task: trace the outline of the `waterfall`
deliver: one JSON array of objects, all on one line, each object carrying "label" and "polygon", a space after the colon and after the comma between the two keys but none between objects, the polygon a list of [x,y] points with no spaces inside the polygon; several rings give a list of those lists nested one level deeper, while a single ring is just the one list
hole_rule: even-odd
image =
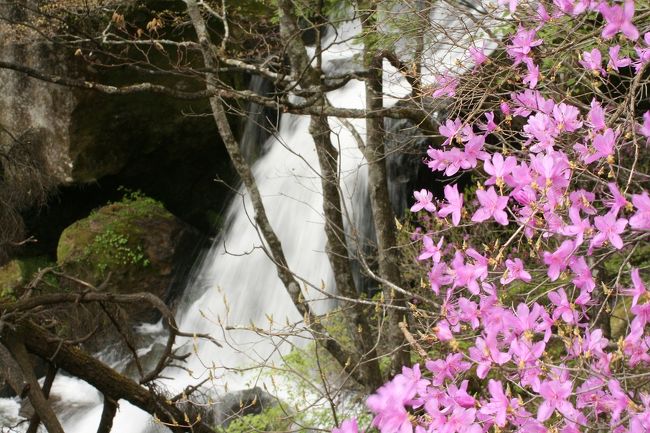
[{"label": "waterfall", "polygon": [[[278,277],[275,266],[260,247],[263,243],[254,227],[252,206],[244,189],[240,188],[226,212],[223,234],[216,240],[188,283],[176,318],[181,330],[199,333],[208,333],[221,343],[221,348],[208,341],[187,339],[178,343],[194,353],[185,364],[186,370],[172,369],[165,373],[170,379],[162,381],[172,395],[206,378],[210,367],[215,378],[209,385],[217,393],[234,389],[248,388],[259,384],[259,371],[242,375],[234,370],[243,367],[276,362],[280,352],[287,353],[291,347],[279,338],[261,337],[254,332],[238,329],[225,331],[225,327],[244,328],[254,326],[267,330],[281,330],[287,323],[296,324],[302,320]],[[318,174],[318,160],[309,130],[309,117],[284,114],[277,132],[265,141],[263,155],[251,166],[270,221],[281,241],[289,266],[300,278],[326,290],[334,290],[334,280],[325,252],[326,241],[323,226],[321,180]],[[356,225],[368,218],[363,207],[356,204],[367,202],[366,168],[360,151],[350,132],[337,119],[330,119],[334,144],[339,147],[343,194],[351,212],[350,219]],[[347,23],[323,43],[333,45],[323,56],[325,72],[339,71],[356,64],[353,58],[360,53],[362,47],[354,44],[351,37],[359,32],[358,23]],[[62,419],[66,432],[83,433],[95,430],[102,410],[101,401],[96,392],[89,392],[84,411],[68,410]],[[158,430],[148,415],[122,400],[113,431],[121,433],[139,433]],[[364,108],[364,83],[354,80],[344,87],[328,93],[329,102],[341,108]],[[323,299],[312,302],[312,308],[320,314],[332,308],[332,300]],[[363,134],[365,122],[361,119],[350,122]],[[323,297],[312,289],[304,292],[307,299]],[[244,149],[259,148],[259,143],[243,142]],[[243,140],[259,137],[251,128]],[[294,339],[293,344],[300,344],[301,339]],[[334,36],[340,43],[334,45]]]},{"label": "waterfall", "polygon": [[[266,331],[280,330],[288,324],[300,324],[301,318],[277,275],[275,266],[261,248],[263,242],[254,227],[253,210],[245,190],[241,187],[226,211],[224,229],[191,277],[178,310],[177,321],[182,331],[211,334],[222,347],[205,340],[184,339],[177,343],[192,354],[183,369],[168,369],[162,382],[171,395],[206,378],[210,370],[214,378],[209,384],[215,393],[254,386],[261,380],[258,370],[240,374],[238,368],[277,362],[281,352],[287,353],[291,346],[280,337],[264,337],[242,328],[256,327]],[[284,114],[276,133],[267,138],[262,153],[252,167],[270,222],[280,239],[290,268],[299,278],[330,291],[335,289],[331,268],[326,256],[321,187],[314,144],[308,130],[309,117]],[[339,120],[330,117],[333,142],[339,149],[342,194],[350,212],[349,223],[361,229],[362,235],[371,238],[373,233],[368,203],[366,164],[353,136]],[[59,413],[66,433],[84,433],[96,430],[102,409],[102,399],[98,392],[80,380],[59,375],[54,382],[53,394],[62,396],[74,404]],[[323,71],[327,74],[359,69],[362,49],[354,39],[361,29],[357,20],[343,23],[324,39]],[[154,424],[149,415],[122,400],[112,431],[123,433],[139,433],[167,430]],[[364,82],[352,79],[342,88],[329,92],[327,96],[332,105],[342,108],[365,108]],[[385,61],[384,68],[385,104],[390,105],[410,92],[410,87],[397,71]],[[437,44],[425,52],[427,62],[442,61],[451,65],[459,53]],[[243,134],[242,148],[249,158],[256,154],[262,137],[252,124]],[[316,312],[324,313],[334,304],[311,288],[303,292]],[[405,183],[398,175],[391,190],[401,210],[405,207]],[[458,16],[433,11],[431,20],[459,20]],[[365,120],[351,118],[349,122],[363,136],[365,132]],[[0,400],[10,414],[15,412],[15,404]],[[160,331],[150,326],[148,332],[155,334]],[[394,163],[397,173],[404,166]],[[294,338],[292,344],[300,344],[301,339]]]}]

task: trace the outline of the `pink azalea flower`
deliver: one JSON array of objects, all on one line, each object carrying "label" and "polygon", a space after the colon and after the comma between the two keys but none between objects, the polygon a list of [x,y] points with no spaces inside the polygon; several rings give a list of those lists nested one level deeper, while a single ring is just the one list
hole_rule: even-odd
[{"label": "pink azalea flower", "polygon": [[502,154],[497,152],[492,155],[492,158],[484,162],[484,171],[492,176],[485,181],[485,185],[493,185],[502,186],[506,177],[509,176],[513,169],[517,164],[516,157],[510,156],[504,159]]},{"label": "pink azalea flower", "polygon": [[382,433],[413,433],[413,428],[409,418],[409,414],[404,406],[406,402],[415,397],[416,391],[416,386],[406,386],[398,381],[390,381],[381,387],[366,400],[366,404],[370,410],[376,414],[372,422],[372,425],[379,428]]},{"label": "pink azalea flower", "polygon": [[485,135],[473,135],[465,144],[464,154],[465,160],[465,164],[467,164],[462,167],[466,169],[477,167],[477,160],[484,160],[489,158],[489,154],[482,150],[485,142]]},{"label": "pink azalea flower", "polygon": [[578,120],[580,114],[578,108],[574,106],[563,103],[554,106],[553,111],[553,116],[559,132],[565,131],[570,132],[574,132],[582,126],[582,121]]},{"label": "pink azalea flower", "polygon": [[[485,115],[487,123],[485,124],[479,124],[479,128],[484,131],[488,133],[492,132],[496,130],[498,126],[497,125],[494,121],[494,112],[490,111],[491,112],[486,112]],[[650,112],[647,113],[650,115]]]},{"label": "pink azalea flower", "polygon": [[626,410],[631,401],[628,395],[622,390],[619,382],[613,378],[608,381],[608,390],[610,391],[610,395],[605,398],[604,405],[611,415],[612,423],[618,422],[624,410]]},{"label": "pink azalea flower", "polygon": [[563,381],[554,380],[550,381],[545,381],[541,383],[539,393],[544,399],[544,400],[538,409],[537,420],[541,422],[545,421],[550,418],[554,411],[557,410],[564,415],[567,415],[573,412],[573,406],[566,400],[571,394],[573,387],[571,381]]},{"label": "pink azalea flower", "polygon": [[594,98],[591,102],[591,108],[587,116],[588,119],[587,124],[589,127],[597,131],[606,129],[605,118],[604,111],[600,103]]},{"label": "pink azalea flower", "polygon": [[358,433],[358,427],[356,419],[349,419],[351,420],[346,420],[341,423],[340,427],[334,428],[332,429],[332,433]]},{"label": "pink azalea flower", "polygon": [[436,208],[432,201],[433,195],[429,190],[423,189],[419,191],[414,191],[413,195],[417,201],[411,208],[411,212],[416,212],[424,209],[430,212],[435,212]]},{"label": "pink azalea flower", "polygon": [[476,399],[467,393],[467,388],[469,384],[469,380],[463,380],[460,387],[458,387],[454,384],[450,384],[447,389],[447,395],[451,398],[450,404],[456,404],[461,407],[466,408],[473,408],[476,404]]},{"label": "pink azalea flower", "polygon": [[603,134],[598,134],[594,137],[593,141],[593,145],[596,152],[594,156],[590,160],[588,163],[590,163],[598,159],[605,158],[609,158],[614,156],[614,148],[617,135],[611,128],[607,128]]},{"label": "pink azalea flower", "polygon": [[445,285],[449,285],[453,281],[452,277],[448,273],[448,266],[443,262],[438,263],[434,263],[431,269],[428,274],[428,277],[432,291],[437,295],[439,295],[440,288]]},{"label": "pink azalea flower", "polygon": [[466,159],[465,154],[461,149],[455,147],[446,152],[446,157],[450,163],[445,171],[445,176],[452,176],[458,172],[461,168],[465,169],[470,167]]},{"label": "pink azalea flower", "polygon": [[433,374],[432,383],[435,386],[440,386],[448,379],[453,381],[457,376],[459,374],[468,370],[471,366],[471,364],[463,360],[463,355],[460,353],[454,353],[447,356],[445,360],[440,359],[434,360],[428,360],[425,364],[427,369]]},{"label": "pink azalea flower", "polygon": [[544,262],[548,267],[548,275],[551,281],[556,281],[560,274],[568,265],[569,259],[573,253],[575,248],[574,242],[566,239],[554,253],[544,252],[543,257]]},{"label": "pink azalea flower", "polygon": [[592,72],[596,76],[600,75],[604,76],[606,73],[602,66],[602,54],[598,48],[594,48],[589,52],[583,52],[582,59],[578,61],[584,68]]},{"label": "pink azalea flower", "polygon": [[530,282],[532,278],[528,272],[524,270],[524,266],[522,260],[516,257],[514,260],[507,259],[505,263],[507,269],[503,276],[501,277],[500,282],[503,284],[508,284],[516,279],[521,280],[525,282]]},{"label": "pink azalea flower", "polygon": [[548,294],[549,299],[555,306],[552,317],[554,321],[561,317],[565,322],[570,324],[577,323],[578,319],[578,316],[574,306],[569,302],[565,289],[561,288]]},{"label": "pink azalea flower", "polygon": [[483,281],[488,275],[488,266],[489,262],[488,258],[482,255],[472,248],[468,248],[466,251],[466,255],[474,260],[474,266],[476,275]]},{"label": "pink azalea flower", "polygon": [[452,270],[451,273],[453,280],[453,288],[460,287],[466,287],[473,294],[478,295],[480,292],[480,287],[477,280],[479,276],[480,269],[475,266],[466,264],[460,251],[457,251],[451,265]]},{"label": "pink azalea flower", "polygon": [[435,80],[436,81],[435,88],[432,94],[432,97],[437,98],[443,96],[454,97],[456,88],[459,83],[459,79],[451,75],[438,75]]},{"label": "pink azalea flower", "polygon": [[478,424],[474,423],[476,416],[476,409],[465,409],[456,405],[450,415],[448,416],[444,425],[437,429],[440,433],[481,433],[483,428]]},{"label": "pink azalea flower", "polygon": [[523,128],[525,135],[529,138],[528,143],[534,138],[537,142],[535,145],[531,146],[531,151],[537,153],[552,150],[557,134],[556,124],[549,115],[539,112],[527,118],[528,119],[526,124]]},{"label": "pink azalea flower", "polygon": [[567,156],[562,152],[557,151],[543,155],[540,154],[531,156],[531,167],[539,176],[536,180],[538,185],[558,188],[562,188],[568,185],[570,173],[570,167]]},{"label": "pink azalea flower", "polygon": [[544,3],[539,3],[536,12],[536,19],[541,23],[546,23],[551,20],[551,17],[543,4]]},{"label": "pink azalea flower", "polygon": [[598,413],[601,412],[599,405],[602,398],[605,394],[603,390],[604,382],[600,377],[592,376],[585,380],[576,390],[576,407],[579,409],[583,409],[589,407],[593,407]]},{"label": "pink azalea flower", "polygon": [[564,226],[560,231],[560,233],[566,236],[571,236],[575,237],[575,242],[577,247],[583,243],[585,233],[591,230],[591,226],[589,218],[581,219],[579,208],[572,206],[569,210],[569,216],[572,224]]},{"label": "pink azalea flower", "polygon": [[612,195],[612,199],[605,202],[605,204],[609,207],[611,212],[615,215],[618,215],[619,211],[627,206],[629,203],[625,197],[620,191],[616,183],[612,182],[608,183],[609,190]]},{"label": "pink azalea flower", "polygon": [[481,407],[480,412],[481,413],[489,416],[488,420],[493,421],[497,426],[502,428],[506,426],[508,419],[516,420],[518,418],[523,418],[529,415],[521,406],[519,399],[515,398],[510,398],[504,393],[501,381],[497,381],[490,379],[488,383],[488,388],[491,397],[489,401]]},{"label": "pink azalea flower", "polygon": [[571,207],[576,207],[587,214],[592,215],[597,213],[596,209],[592,206],[595,199],[595,195],[593,192],[587,191],[583,189],[579,189],[570,193],[569,198],[571,202]]},{"label": "pink azalea flower", "polygon": [[604,338],[603,333],[601,329],[596,329],[592,332],[586,329],[585,333],[584,338],[581,339],[581,343],[580,348],[577,352],[578,355],[582,355],[588,358],[593,356],[600,357],[605,355],[604,350],[607,346],[608,342],[608,339]]},{"label": "pink azalea flower", "polygon": [[511,116],[511,111],[510,107],[508,103],[504,101],[503,100],[500,104],[500,109],[502,113],[506,116]]},{"label": "pink azalea flower", "polygon": [[650,197],[646,191],[643,191],[642,194],[634,194],[632,197],[632,202],[637,211],[629,220],[630,225],[633,229],[640,230],[650,230]]},{"label": "pink azalea flower", "polygon": [[546,346],[544,341],[541,341],[533,343],[529,338],[520,338],[513,340],[510,344],[511,352],[520,369],[527,367],[533,367],[537,365],[539,359],[543,354]]},{"label": "pink azalea flower", "polygon": [[648,292],[645,285],[643,281],[640,277],[638,268],[633,268],[631,272],[631,277],[633,284],[633,288],[623,291],[623,293],[629,296],[633,296],[632,302],[632,306],[637,305],[639,298],[647,294]]},{"label": "pink azalea flower", "polygon": [[435,149],[430,147],[427,151],[427,155],[431,159],[426,162],[428,167],[433,171],[444,171],[447,167],[450,162],[447,157],[447,153],[439,149]]},{"label": "pink azalea flower", "polygon": [[627,57],[619,58],[618,56],[621,48],[618,44],[614,46],[610,47],[608,51],[609,55],[609,60],[607,66],[607,70],[612,70],[618,72],[620,67],[628,67],[631,63],[631,59]]},{"label": "pink azalea flower", "polygon": [[473,46],[469,48],[469,53],[472,58],[474,62],[474,67],[478,67],[484,63],[488,60],[488,58],[484,53],[483,49],[480,49],[474,46]]},{"label": "pink azalea flower", "polygon": [[[535,193],[529,186],[533,181],[532,173],[529,166],[524,162],[512,168],[511,176],[505,177],[504,179],[508,185],[516,189],[516,191],[528,191],[523,194],[533,201],[536,201]],[[521,204],[527,204],[531,202],[523,203],[513,195]]]},{"label": "pink azalea flower", "polygon": [[583,257],[578,257],[571,261],[570,266],[571,269],[574,274],[574,277],[572,281],[576,287],[589,293],[593,291],[596,286],[592,276],[591,269],[588,265]]},{"label": "pink azalea flower", "polygon": [[452,222],[455,227],[460,223],[463,203],[463,196],[459,193],[457,185],[455,183],[453,186],[449,185],[444,187],[444,194],[448,204],[440,207],[438,212],[438,216],[444,218],[451,214],[452,216]]},{"label": "pink azalea flower", "polygon": [[526,91],[511,94],[511,98],[517,106],[513,114],[518,116],[527,117],[534,111],[538,111],[547,114],[551,114],[556,103],[551,99],[545,99],[539,91],[527,89]]},{"label": "pink azalea flower", "polygon": [[472,217],[472,221],[477,222],[481,222],[493,217],[495,221],[502,225],[508,225],[508,219],[507,214],[504,210],[508,204],[509,197],[505,196],[499,196],[492,185],[487,191],[481,190],[476,190],[477,197],[481,207],[476,211]]},{"label": "pink azalea flower", "polygon": [[454,336],[452,330],[450,326],[449,321],[445,320],[440,320],[433,329],[434,334],[441,342],[445,342],[453,340]]},{"label": "pink azalea flower", "polygon": [[529,89],[534,89],[538,82],[540,77],[539,66],[536,65],[530,57],[522,59],[527,68],[527,72],[526,76],[524,76],[523,80],[523,84],[528,84]]},{"label": "pink azalea flower", "polygon": [[482,379],[486,377],[491,368],[493,363],[500,365],[503,365],[511,359],[511,354],[500,352],[497,347],[496,338],[488,336],[486,340],[481,337],[477,337],[475,341],[475,346],[469,348],[469,356],[477,365],[477,376]]},{"label": "pink azalea flower", "polygon": [[[576,16],[585,12],[586,10],[591,9],[592,0],[553,0],[553,2],[558,8],[560,12],[567,15]],[[559,17],[562,15],[558,12],[554,13],[554,17]]]},{"label": "pink azalea flower", "polygon": [[424,235],[422,241],[423,239],[424,248],[420,255],[418,256],[418,260],[425,260],[431,258],[435,264],[441,261],[441,248],[444,240],[444,236],[440,239],[437,245],[434,244],[432,239],[428,235]]},{"label": "pink azalea flower", "polygon": [[542,39],[536,38],[536,29],[527,30],[520,26],[511,41],[511,44],[507,46],[507,52],[514,61],[514,65],[518,64],[528,57],[534,47],[541,45],[543,43]]},{"label": "pink azalea flower", "polygon": [[623,241],[620,235],[624,230],[629,220],[622,218],[616,220],[616,216],[612,211],[603,216],[599,216],[595,217],[594,222],[595,228],[599,231],[592,239],[589,246],[589,251],[591,252],[593,248],[601,247],[608,240],[614,248],[619,249],[623,248]]},{"label": "pink azalea flower", "polygon": [[439,131],[442,136],[446,137],[445,141],[443,142],[443,146],[449,144],[454,140],[460,141],[460,133],[462,129],[462,121],[457,117],[454,121],[447,119],[444,125],[439,127]]},{"label": "pink azalea flower", "polygon": [[518,336],[524,335],[525,338],[529,338],[528,333],[535,333],[544,331],[545,334],[544,341],[547,341],[551,334],[551,320],[542,306],[536,303],[533,306],[532,311],[526,303],[522,302],[517,305],[516,310],[509,323],[515,335]]},{"label": "pink azalea flower", "polygon": [[606,22],[606,25],[601,34],[604,39],[610,39],[618,33],[621,32],[630,40],[635,40],[639,38],[639,33],[635,26],[632,23],[632,19],[634,15],[634,0],[625,0],[624,5],[614,5],[610,6],[605,2],[602,3],[599,10]]},{"label": "pink azalea flower", "polygon": [[458,301],[458,305],[460,312],[460,319],[465,322],[470,324],[473,330],[474,329],[478,328],[480,324],[479,320],[480,312],[476,303],[462,296]]}]

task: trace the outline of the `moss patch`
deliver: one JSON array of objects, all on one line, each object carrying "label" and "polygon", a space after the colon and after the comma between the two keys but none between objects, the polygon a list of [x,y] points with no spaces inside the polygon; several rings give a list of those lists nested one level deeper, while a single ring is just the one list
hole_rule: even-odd
[{"label": "moss patch", "polygon": [[45,257],[38,256],[38,257],[25,258],[12,260],[0,268],[0,299],[7,298],[12,298],[18,295],[23,286],[30,282],[34,276],[39,270],[54,265]]}]

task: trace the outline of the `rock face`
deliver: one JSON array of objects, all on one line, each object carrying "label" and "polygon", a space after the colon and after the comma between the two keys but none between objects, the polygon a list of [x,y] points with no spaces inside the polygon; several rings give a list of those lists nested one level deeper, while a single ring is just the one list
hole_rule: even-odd
[{"label": "rock face", "polygon": [[[198,233],[166,210],[159,202],[139,194],[132,194],[119,202],[107,205],[91,213],[87,218],[77,221],[63,231],[57,249],[57,262],[64,272],[86,281],[102,289],[116,293],[151,292],[169,303],[173,297],[172,284],[174,275],[184,256],[191,255],[198,244]],[[157,319],[157,315],[146,306],[133,306],[126,309],[133,321],[148,321]]]},{"label": "rock face", "polygon": [[[211,117],[203,115],[210,109],[207,100],[181,101],[160,95],[140,94],[113,96],[43,82],[13,70],[0,68],[0,153],[7,154],[9,149],[29,149],[29,161],[37,163],[30,173],[17,177],[0,161],[0,200],[6,203],[5,197],[15,197],[17,191],[26,190],[14,207],[18,212],[29,213],[26,231],[17,212],[4,216],[5,210],[0,209],[0,254],[7,243],[20,241],[30,235],[43,236],[35,227],[45,227],[54,232],[51,238],[58,238],[60,230],[75,219],[62,214],[59,219],[67,222],[57,227],[49,220],[32,216],[41,205],[47,192],[62,191],[60,195],[49,202],[45,213],[68,207],[78,212],[78,204],[66,205],[66,191],[93,187],[104,200],[111,200],[118,185],[141,191],[163,202],[176,215],[205,232],[215,233],[230,189],[237,181],[228,156]],[[28,67],[45,74],[84,79],[114,85],[124,85],[153,80],[173,88],[187,90],[203,88],[201,81],[172,76],[152,77],[124,67],[100,68],[99,60],[89,51],[77,56],[74,49],[56,45],[28,29],[0,22],[0,52],[2,61]],[[180,1],[144,0],[137,2],[124,2],[144,24],[159,10],[184,4]],[[21,21],[26,13],[17,7],[0,5],[0,14]],[[240,74],[222,77],[236,88],[245,88],[248,78]],[[25,187],[35,177],[43,190],[41,194],[35,194],[37,188]],[[234,131],[243,129],[239,120],[233,116]],[[12,224],[17,228],[4,234]],[[40,252],[48,252],[49,244]],[[225,183],[214,182],[218,178]]]}]

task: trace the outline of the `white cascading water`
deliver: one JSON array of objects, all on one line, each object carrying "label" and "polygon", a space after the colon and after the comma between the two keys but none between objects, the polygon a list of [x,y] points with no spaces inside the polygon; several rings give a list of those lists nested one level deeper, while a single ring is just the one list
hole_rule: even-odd
[{"label": "white cascading water", "polygon": [[[215,377],[209,384],[216,391],[241,389],[259,385],[259,371],[242,375],[234,370],[242,367],[272,363],[279,359],[278,348],[285,353],[291,348],[276,338],[267,338],[246,330],[225,330],[226,327],[247,328],[252,325],[267,330],[277,330],[302,320],[277,275],[275,266],[260,248],[262,242],[253,222],[253,208],[241,187],[227,210],[224,233],[214,244],[186,288],[176,317],[181,330],[209,334],[221,343],[222,348],[204,340],[180,340],[186,350],[196,352],[186,361],[187,370],[171,369],[165,372],[164,386],[173,394],[206,378],[210,369]],[[265,143],[266,152],[252,167],[271,223],[280,239],[291,270],[315,286],[334,291],[332,272],[325,253],[325,240],[320,179],[317,172],[318,163],[312,139],[308,131],[309,117],[284,114],[277,133]],[[330,118],[333,143],[339,147],[342,189],[352,223],[366,222],[367,179],[365,162],[352,135],[337,119]],[[86,433],[96,430],[102,410],[102,396],[82,380],[58,375],[51,392],[65,401],[59,415],[66,433]],[[324,41],[323,72],[340,74],[358,64],[362,48],[353,40],[360,30],[358,20],[343,24]],[[118,433],[139,433],[167,430],[154,424],[150,415],[122,400],[112,430]],[[353,80],[342,88],[328,93],[330,104],[342,108],[365,108],[364,82]],[[385,63],[384,83],[386,95],[385,106],[410,93],[410,86],[391,66]],[[450,68],[463,53],[447,45],[433,46],[425,54],[428,64],[447,64]],[[16,415],[18,404],[15,399],[0,399],[0,420]],[[458,15],[433,11],[432,20],[439,23],[449,20],[459,20]],[[324,312],[333,306],[330,300],[320,300],[312,303],[316,311]],[[365,131],[365,121],[350,119],[351,123],[363,137]],[[323,297],[312,289],[304,294],[310,299]],[[157,332],[154,326],[147,332]]]}]

